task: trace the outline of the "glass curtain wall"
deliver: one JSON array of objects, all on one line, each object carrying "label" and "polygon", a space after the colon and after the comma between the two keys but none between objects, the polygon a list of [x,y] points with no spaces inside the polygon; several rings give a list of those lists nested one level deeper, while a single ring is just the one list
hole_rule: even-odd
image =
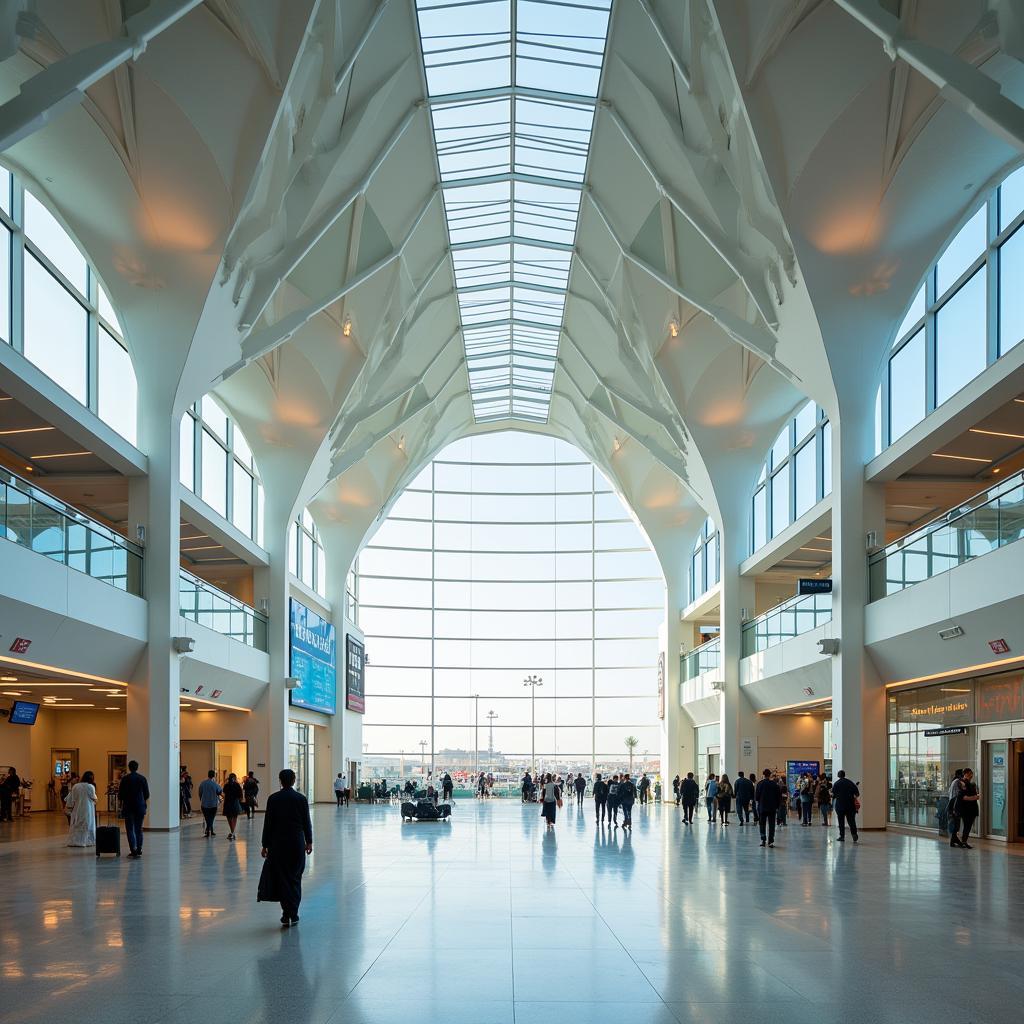
[{"label": "glass curtain wall", "polygon": [[[403,494],[358,561],[359,618],[367,643],[366,710],[363,729],[367,771],[392,777],[435,769],[466,775],[479,770],[512,780],[532,762],[543,770],[608,770],[629,764],[626,737],[635,736],[634,771],[656,766],[660,748],[657,695],[658,628],[664,618],[664,581],[656,555],[607,481],[579,450],[563,441],[529,433],[507,432],[462,439],[446,448]],[[541,681],[538,687],[523,685],[529,676]]]},{"label": "glass curtain wall", "polygon": [[930,268],[896,333],[887,368],[876,396],[875,427],[875,453],[895,442],[1000,357],[1024,340],[1024,297],[1018,284],[1024,269],[1024,167],[1010,174],[960,229]]}]

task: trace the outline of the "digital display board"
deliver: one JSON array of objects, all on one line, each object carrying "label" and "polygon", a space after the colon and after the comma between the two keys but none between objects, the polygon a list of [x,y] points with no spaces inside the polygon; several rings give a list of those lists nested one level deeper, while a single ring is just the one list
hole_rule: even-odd
[{"label": "digital display board", "polygon": [[365,645],[351,634],[346,634],[346,709],[360,713],[365,713]]},{"label": "digital display board", "polygon": [[290,701],[292,705],[328,714],[335,714],[337,682],[336,663],[336,633],[334,625],[292,597],[290,601],[290,645],[289,674],[298,680],[299,685],[290,691]]},{"label": "digital display board", "polygon": [[8,720],[10,724],[31,725],[35,724],[40,704],[31,702],[17,700],[13,702],[9,715]]}]

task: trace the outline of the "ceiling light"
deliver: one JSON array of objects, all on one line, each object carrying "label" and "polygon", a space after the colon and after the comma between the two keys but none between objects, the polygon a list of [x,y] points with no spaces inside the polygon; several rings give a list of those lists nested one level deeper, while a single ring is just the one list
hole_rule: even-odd
[{"label": "ceiling light", "polygon": [[989,464],[993,461],[991,459],[958,455],[939,453],[934,453],[932,457],[955,460],[968,461],[979,463]]},{"label": "ceiling light", "polygon": [[615,452],[621,451],[622,444],[617,437],[613,439],[613,445]]},{"label": "ceiling light", "polygon": [[45,427],[21,428],[4,430],[0,430],[0,436],[10,436],[33,433],[53,431],[57,428],[50,426],[43,426]]},{"label": "ceiling light", "polygon": [[8,675],[6,676],[0,676],[0,681],[5,682],[17,682],[19,677],[13,676]]},{"label": "ceiling light", "polygon": [[678,337],[680,329],[678,318],[673,317],[669,322],[669,334],[674,338]]},{"label": "ceiling light", "polygon": [[352,322],[350,317],[347,317],[344,322],[343,326],[342,331],[344,337],[350,337],[352,332]]},{"label": "ceiling light", "polygon": [[16,697],[24,695],[24,691],[0,691],[4,695],[9,696]]},{"label": "ceiling light", "polygon": [[1024,440],[1024,434],[997,431],[978,428],[970,428],[968,432],[981,435],[989,436],[1002,437],[1011,439]]},{"label": "ceiling light", "polygon": [[34,461],[38,461],[50,459],[67,458],[73,457],[90,456],[94,454],[93,452],[81,450],[77,451],[50,454],[32,455],[28,457]]},{"label": "ceiling light", "polygon": [[121,708],[117,706],[112,706],[114,707],[105,707],[105,710],[121,710]]}]

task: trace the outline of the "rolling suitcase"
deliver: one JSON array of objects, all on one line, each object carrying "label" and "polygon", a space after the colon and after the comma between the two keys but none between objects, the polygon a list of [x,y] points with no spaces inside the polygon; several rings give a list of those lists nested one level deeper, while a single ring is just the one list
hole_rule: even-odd
[{"label": "rolling suitcase", "polygon": [[113,854],[120,859],[121,853],[121,833],[120,828],[117,824],[104,826],[96,825],[96,853],[97,859],[103,854]]}]

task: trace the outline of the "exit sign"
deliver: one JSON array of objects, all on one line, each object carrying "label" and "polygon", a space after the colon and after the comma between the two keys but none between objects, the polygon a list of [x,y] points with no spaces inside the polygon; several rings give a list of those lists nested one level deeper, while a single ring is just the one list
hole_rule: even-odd
[{"label": "exit sign", "polygon": [[1010,648],[1005,639],[1000,638],[995,640],[989,641],[988,643],[993,653],[998,654],[1010,653]]},{"label": "exit sign", "polygon": [[17,654],[24,654],[28,652],[32,641],[26,638],[17,637],[11,645],[10,647],[10,651]]}]

